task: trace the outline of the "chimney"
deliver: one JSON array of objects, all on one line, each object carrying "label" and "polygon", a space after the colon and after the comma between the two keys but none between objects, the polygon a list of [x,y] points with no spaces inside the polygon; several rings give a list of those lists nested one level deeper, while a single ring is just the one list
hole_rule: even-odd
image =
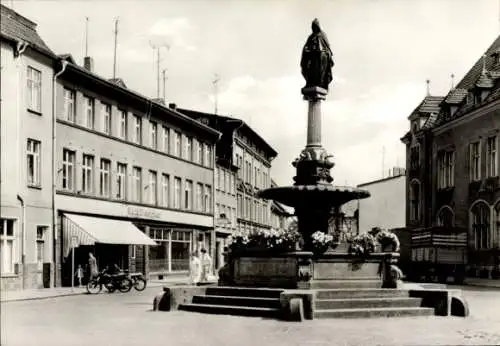
[{"label": "chimney", "polygon": [[169,108],[173,110],[176,110],[177,107],[175,103],[169,103]]},{"label": "chimney", "polygon": [[84,68],[90,72],[93,72],[94,62],[92,57],[88,56],[84,57]]}]

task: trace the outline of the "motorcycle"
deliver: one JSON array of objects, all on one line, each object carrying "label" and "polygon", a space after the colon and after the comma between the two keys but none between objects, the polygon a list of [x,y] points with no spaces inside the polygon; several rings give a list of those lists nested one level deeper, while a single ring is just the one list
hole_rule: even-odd
[{"label": "motorcycle", "polygon": [[135,290],[139,291],[143,291],[146,287],[147,285],[147,281],[145,277],[142,273],[131,273],[130,272],[129,277],[132,281],[132,284]]},{"label": "motorcycle", "polygon": [[87,284],[87,292],[90,294],[96,294],[102,291],[103,286],[111,293],[118,289],[121,293],[126,293],[130,291],[134,285],[133,282],[127,273],[123,271],[119,271],[118,273],[114,274],[110,274],[107,270],[103,270],[95,277],[90,280]]}]

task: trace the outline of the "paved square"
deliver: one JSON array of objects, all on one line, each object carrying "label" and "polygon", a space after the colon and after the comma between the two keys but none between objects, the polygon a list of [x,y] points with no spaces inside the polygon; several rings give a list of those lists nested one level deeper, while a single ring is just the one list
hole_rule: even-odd
[{"label": "paved square", "polygon": [[198,314],[186,312],[151,312],[152,299],[160,290],[157,286],[140,293],[88,295],[2,304],[2,345],[13,346],[24,346],[123,345],[202,345],[206,346],[239,345],[258,346],[269,345],[307,345],[500,345],[500,291],[468,288],[464,293],[471,307],[471,316],[467,318],[449,317],[422,317],[344,320],[340,319],[327,319],[293,323],[267,319]]}]

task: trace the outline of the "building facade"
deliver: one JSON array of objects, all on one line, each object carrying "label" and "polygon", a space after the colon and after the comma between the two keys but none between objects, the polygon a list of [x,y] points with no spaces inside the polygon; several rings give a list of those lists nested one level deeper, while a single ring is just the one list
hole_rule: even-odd
[{"label": "building facade", "polygon": [[[57,191],[56,202],[59,224],[57,248],[60,261],[61,284],[66,283],[70,272],[68,262],[68,237],[74,234],[73,214],[115,221],[130,221],[157,243],[153,246],[102,244],[78,248],[76,252],[77,262],[85,264],[89,251],[95,251],[100,266],[113,262],[122,267],[160,277],[174,273],[188,273],[190,253],[201,248],[212,249],[215,240],[213,236],[214,220],[214,148],[219,136],[218,132],[158,103],[127,89],[124,84],[106,80],[93,73],[91,61],[87,59],[85,68],[76,65],[70,56],[63,61],[65,68],[58,80],[56,94],[57,136],[56,155],[57,177]],[[115,228],[121,228],[117,222]]]},{"label": "building facade", "polygon": [[[271,146],[250,127],[244,121],[230,117],[184,109],[176,108],[176,104],[169,105],[182,113],[217,130],[221,133],[221,137],[217,144],[216,151],[217,168],[216,173],[216,204],[218,219],[226,226],[218,228],[218,239],[221,249],[226,244],[224,239],[235,230],[245,230],[268,229],[272,228],[271,211],[271,202],[257,197],[257,191],[271,187],[271,180],[270,176],[272,160],[276,157],[277,153]],[[218,256],[223,256],[221,251]]]},{"label": "building facade", "polygon": [[163,105],[128,89],[122,80],[105,80],[92,72],[93,59],[85,58],[84,67],[78,66],[70,55],[58,56],[51,51],[36,32],[36,24],[1,5],[1,151],[0,182],[1,202],[0,219],[1,289],[10,290],[70,285],[74,270],[80,265],[85,268],[89,252],[95,253],[99,267],[114,263],[126,269],[160,276],[188,272],[190,252],[205,248],[215,255],[214,203],[215,168],[215,144],[220,136],[219,132]]},{"label": "building facade", "polygon": [[394,168],[388,177],[370,182],[360,184],[356,187],[367,191],[371,194],[369,198],[359,200],[359,228],[361,232],[366,232],[375,227],[379,227],[383,229],[392,229],[405,227],[406,223],[406,179],[405,170],[401,168]]},{"label": "building facade", "polygon": [[53,182],[50,161],[52,149],[52,98],[54,69],[53,64],[55,56],[37,33],[36,24],[0,4],[1,14],[0,56],[1,60],[1,111],[0,124],[1,130],[0,201],[0,222],[1,290],[10,290],[29,288],[50,287],[54,268],[52,246],[53,233],[52,222],[52,200],[51,187]]},{"label": "building facade", "polygon": [[438,226],[462,228],[468,230],[468,275],[487,278],[498,277],[500,268],[500,191],[498,162],[500,158],[498,149],[500,133],[500,37],[498,37],[455,87],[445,97],[427,96],[409,117],[410,131],[401,139],[407,145],[407,162],[406,197],[407,201],[406,224],[411,228]]}]

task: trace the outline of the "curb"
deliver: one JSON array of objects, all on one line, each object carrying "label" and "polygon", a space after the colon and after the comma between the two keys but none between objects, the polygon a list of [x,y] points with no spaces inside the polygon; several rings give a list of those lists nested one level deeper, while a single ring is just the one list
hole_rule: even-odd
[{"label": "curb", "polygon": [[64,297],[82,295],[87,294],[87,292],[76,292],[72,293],[69,293],[59,294],[47,296],[27,297],[18,298],[6,299],[1,299],[0,303],[4,303],[21,301],[40,300]]}]

